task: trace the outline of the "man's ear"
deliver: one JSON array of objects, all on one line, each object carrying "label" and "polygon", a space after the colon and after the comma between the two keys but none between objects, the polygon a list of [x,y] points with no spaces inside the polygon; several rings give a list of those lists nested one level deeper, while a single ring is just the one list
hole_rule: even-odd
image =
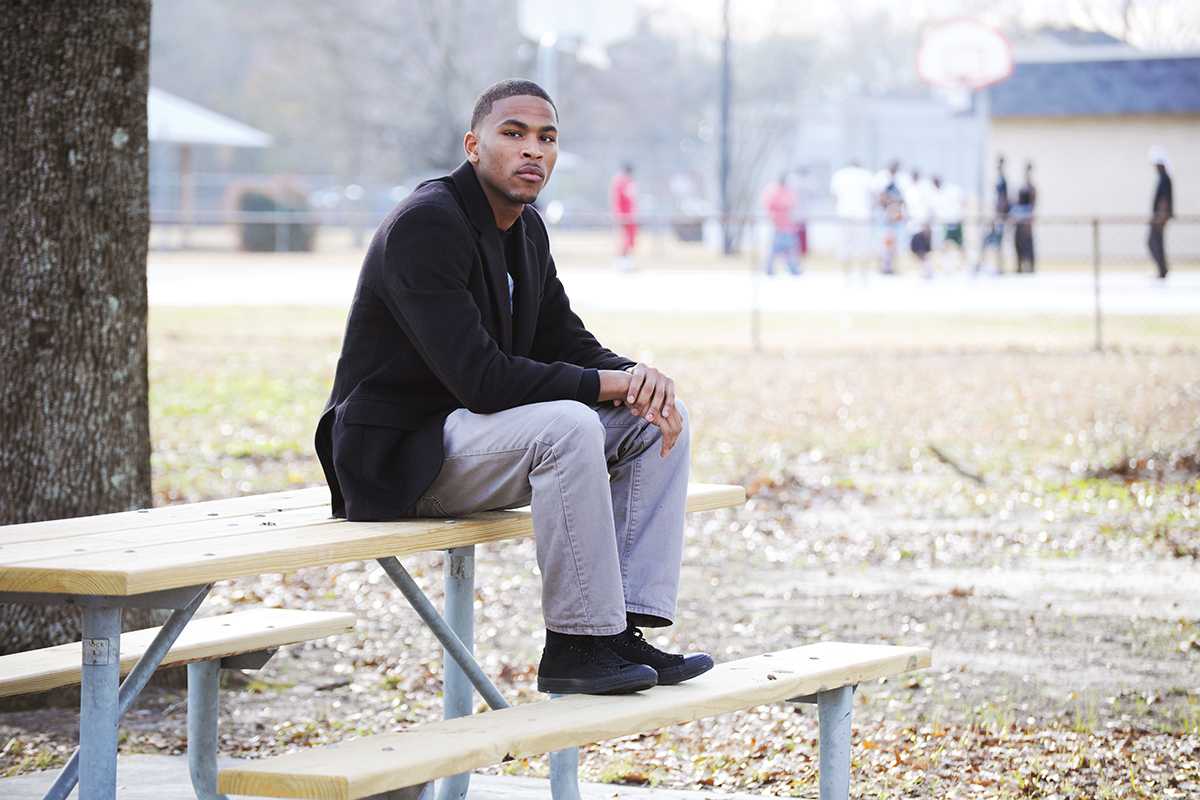
[{"label": "man's ear", "polygon": [[479,142],[478,138],[473,130],[468,130],[464,135],[463,145],[468,161],[473,164],[477,164],[479,160],[478,148]]}]

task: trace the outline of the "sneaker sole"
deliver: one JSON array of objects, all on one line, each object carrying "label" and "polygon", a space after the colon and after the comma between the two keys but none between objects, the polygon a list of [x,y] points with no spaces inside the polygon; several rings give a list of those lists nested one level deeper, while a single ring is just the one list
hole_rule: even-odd
[{"label": "sneaker sole", "polygon": [[630,676],[619,675],[601,679],[553,678],[544,678],[539,676],[537,684],[539,692],[557,694],[597,694],[604,695],[633,693],[653,688],[658,682],[656,678],[643,675],[634,675]]}]

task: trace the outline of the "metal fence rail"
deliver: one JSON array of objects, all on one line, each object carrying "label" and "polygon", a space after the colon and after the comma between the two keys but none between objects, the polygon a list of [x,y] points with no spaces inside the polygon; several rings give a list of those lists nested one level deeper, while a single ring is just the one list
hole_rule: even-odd
[{"label": "metal fence rail", "polygon": [[[1068,258],[1042,257],[1042,269],[1069,261],[1072,269],[1088,268],[1091,275],[1092,348],[1101,351],[1105,346],[1105,314],[1103,288],[1105,270],[1122,263],[1150,264],[1145,242],[1150,223],[1146,216],[1108,216],[1038,216],[1032,219],[1035,238],[1052,229],[1069,231],[1072,251]],[[160,232],[174,233],[174,249],[195,248],[190,232],[200,229],[220,229],[225,239],[220,249],[236,249],[239,225],[271,225],[275,250],[290,250],[293,225],[303,225],[340,232],[346,243],[361,248],[380,220],[380,214],[357,211],[318,211],[238,211],[152,212],[151,223]],[[752,303],[749,313],[753,347],[761,349],[764,312],[757,276],[761,276],[768,246],[769,220],[762,214],[725,219],[737,232],[739,255],[732,259],[711,251],[701,259],[709,266],[744,268],[752,277]],[[638,225],[651,239],[651,250],[665,242],[691,237],[674,252],[677,262],[687,262],[704,247],[704,228],[709,228],[710,246],[719,242],[721,218],[711,215],[689,216],[658,214],[639,216]],[[868,221],[849,222],[830,215],[814,214],[805,220],[814,250],[827,263],[834,259],[840,229],[850,224],[866,243],[858,258],[871,271],[878,262],[881,225]],[[1169,253],[1173,271],[1200,264],[1200,215],[1180,215],[1169,222],[1171,242]],[[616,229],[611,215],[601,213],[577,214],[565,218],[552,227],[552,236],[566,233],[605,234]],[[992,217],[964,218],[966,264],[979,257],[982,234],[993,225]],[[998,266],[1013,264],[1011,223],[996,255]],[[1114,252],[1114,232],[1124,232],[1126,251]],[[602,239],[577,241],[576,248],[603,248]],[[1131,246],[1138,251],[1131,255],[1127,250]],[[718,236],[710,235],[716,225]]]}]

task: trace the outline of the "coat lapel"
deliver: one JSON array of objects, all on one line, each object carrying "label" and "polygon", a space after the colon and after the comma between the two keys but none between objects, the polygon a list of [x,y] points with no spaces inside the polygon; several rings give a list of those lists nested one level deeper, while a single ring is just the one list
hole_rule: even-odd
[{"label": "coat lapel", "polygon": [[512,353],[513,325],[509,302],[508,281],[500,232],[496,226],[494,214],[480,185],[470,162],[464,161],[451,175],[472,225],[479,234],[488,286],[490,290],[494,319],[499,320],[499,344],[501,351]]}]

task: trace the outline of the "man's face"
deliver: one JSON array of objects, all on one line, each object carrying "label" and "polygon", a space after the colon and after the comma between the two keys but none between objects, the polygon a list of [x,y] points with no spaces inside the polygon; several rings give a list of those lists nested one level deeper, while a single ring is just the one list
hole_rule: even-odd
[{"label": "man's face", "polygon": [[513,204],[531,204],[549,180],[558,156],[556,113],[550,103],[539,97],[522,95],[502,99],[495,102],[490,113],[479,123],[477,129],[467,133],[464,142],[468,157],[476,169],[477,175],[489,194],[497,194]]}]

